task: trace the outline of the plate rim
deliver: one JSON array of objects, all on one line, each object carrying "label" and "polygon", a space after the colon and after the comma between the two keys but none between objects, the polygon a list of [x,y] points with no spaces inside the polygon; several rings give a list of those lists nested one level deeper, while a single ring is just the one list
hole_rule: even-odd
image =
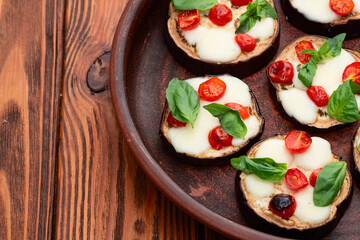
[{"label": "plate rim", "polygon": [[110,91],[116,117],[124,138],[128,145],[135,159],[141,168],[161,192],[167,196],[176,206],[198,221],[220,233],[232,238],[243,239],[252,239],[256,238],[267,239],[285,239],[278,236],[270,235],[232,221],[212,211],[191,197],[171,179],[156,161],[152,157],[148,151],[142,140],[129,111],[127,99],[125,95],[126,61],[131,45],[131,39],[134,33],[135,22],[139,20],[139,13],[146,10],[155,0],[129,0],[127,5],[123,12],[116,29],[111,51],[109,75],[110,77]]}]

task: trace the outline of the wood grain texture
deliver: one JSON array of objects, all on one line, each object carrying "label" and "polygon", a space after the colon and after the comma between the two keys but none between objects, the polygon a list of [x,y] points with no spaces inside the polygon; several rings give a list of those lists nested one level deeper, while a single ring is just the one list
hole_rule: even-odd
[{"label": "wood grain texture", "polygon": [[55,214],[56,218],[54,233],[55,239],[202,239],[205,234],[212,233],[180,210],[158,191],[137,165],[127,143],[123,142],[113,109],[108,88],[108,52],[111,48],[112,39],[121,14],[127,2],[115,0],[102,1],[98,0],[89,0],[85,1],[75,0],[67,2],[65,26],[65,43],[63,104],[61,112],[59,158],[57,175],[58,179],[56,186]]},{"label": "wood grain texture", "polygon": [[62,50],[63,14],[64,8],[63,1],[51,0],[25,1],[15,0],[0,0],[0,85],[1,89],[0,100],[0,239],[50,239],[52,226],[54,187],[54,175],[56,151],[56,142],[58,129],[59,109],[61,83],[60,78],[62,58]]}]

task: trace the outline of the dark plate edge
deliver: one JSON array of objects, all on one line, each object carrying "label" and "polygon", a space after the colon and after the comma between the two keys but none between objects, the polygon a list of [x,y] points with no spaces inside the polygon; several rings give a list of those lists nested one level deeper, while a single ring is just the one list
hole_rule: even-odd
[{"label": "dark plate edge", "polygon": [[[148,8],[155,0],[133,0],[128,3],[124,11],[117,27],[111,51],[110,68],[110,90],[116,116],[124,137],[142,170],[146,173],[159,189],[163,193],[174,203],[181,209],[194,218],[209,227],[220,233],[232,238],[245,239],[279,239],[279,238],[250,228],[231,221],[213,212],[198,202],[187,194],[168,176],[151,156],[144,145],[133,121],[127,103],[127,99],[125,94],[121,94],[121,90],[124,90],[124,80],[126,77],[126,60],[131,46],[131,42],[134,32],[135,22],[142,17],[140,13]],[[117,69],[116,66],[123,66]]]}]

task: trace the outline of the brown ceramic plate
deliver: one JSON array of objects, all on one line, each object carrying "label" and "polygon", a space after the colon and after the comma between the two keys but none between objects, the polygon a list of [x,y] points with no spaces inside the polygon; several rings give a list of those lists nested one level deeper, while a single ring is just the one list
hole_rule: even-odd
[{"label": "brown ceramic plate", "polygon": [[[118,26],[113,45],[111,60],[111,91],[116,114],[124,135],[141,167],[160,189],[165,194],[178,206],[196,219],[208,226],[232,238],[247,239],[275,239],[276,237],[256,231],[247,226],[237,205],[235,191],[235,178],[236,170],[229,165],[210,167],[197,167],[178,161],[164,146],[159,136],[159,126],[165,101],[165,90],[169,81],[174,77],[181,79],[194,77],[173,59],[164,42],[163,35],[167,18],[169,0],[131,0],[128,5]],[[279,111],[279,107],[273,98],[272,85],[267,81],[265,67],[258,73],[243,79],[250,87],[257,98],[262,114],[265,119],[265,126],[262,138],[268,137],[276,133],[285,133],[296,128],[303,129],[292,122]],[[356,129],[356,122],[334,131],[320,133],[313,130],[307,130],[311,136],[317,135],[330,141],[333,151],[347,161],[351,159],[352,150],[351,141]],[[334,231],[327,235],[326,239],[338,239],[345,236],[349,239],[355,239],[359,237],[358,217],[360,213],[360,201],[359,190],[355,188],[353,200],[348,210]],[[280,18],[281,48],[304,34],[287,22],[280,7],[279,0],[275,0]],[[359,50],[359,40],[345,41],[345,47]]]}]

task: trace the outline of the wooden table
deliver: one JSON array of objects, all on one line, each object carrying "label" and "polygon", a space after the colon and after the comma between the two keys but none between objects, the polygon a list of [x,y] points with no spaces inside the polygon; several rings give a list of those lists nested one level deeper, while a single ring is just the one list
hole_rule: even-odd
[{"label": "wooden table", "polygon": [[127,0],[30,0],[26,1],[14,0],[0,0],[0,85],[1,89],[0,100],[0,240],[21,239],[225,239],[189,217],[175,206],[161,194],[139,168],[123,139],[115,117],[109,91],[108,74],[109,53],[116,27]]}]

